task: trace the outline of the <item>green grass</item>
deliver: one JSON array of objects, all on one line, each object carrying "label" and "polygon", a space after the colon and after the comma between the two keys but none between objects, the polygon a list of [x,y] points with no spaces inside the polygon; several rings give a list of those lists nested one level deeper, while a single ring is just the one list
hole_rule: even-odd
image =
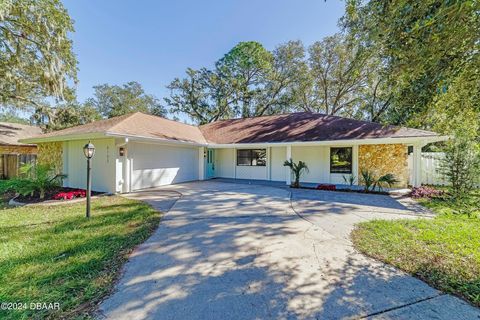
[{"label": "green grass", "polygon": [[[451,214],[460,212],[467,213],[467,211],[472,215],[480,215],[480,189],[476,189],[466,198],[460,201],[454,201],[447,198],[449,197],[444,198],[424,199],[420,199],[419,202],[423,205],[429,208],[435,212],[439,214]],[[448,189],[444,188],[444,190],[448,192]]]},{"label": "green grass", "polygon": [[126,261],[128,253],[137,245],[145,241],[158,225],[161,214],[144,203],[113,196],[95,199],[92,203],[92,216],[89,221],[84,217],[85,203],[45,206],[26,207],[0,210],[0,302],[20,302],[29,304],[33,302],[60,303],[60,310],[39,312],[30,310],[14,311],[0,311],[0,319],[17,319],[74,318],[88,316],[102,298],[109,293],[122,265]]},{"label": "green grass", "polygon": [[431,200],[424,200],[420,202],[439,214],[435,219],[402,220],[390,221],[379,220],[362,223],[358,225],[352,233],[352,239],[355,247],[365,254],[393,265],[407,272],[420,278],[440,290],[459,296],[480,307],[480,213],[477,206],[480,202],[480,193],[477,191],[471,194],[468,200],[471,216],[464,214],[454,214],[459,206],[456,201],[439,199]]}]

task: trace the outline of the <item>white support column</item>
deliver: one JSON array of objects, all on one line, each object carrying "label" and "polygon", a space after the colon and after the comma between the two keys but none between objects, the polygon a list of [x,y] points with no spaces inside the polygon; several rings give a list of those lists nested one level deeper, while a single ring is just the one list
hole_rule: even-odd
[{"label": "white support column", "polygon": [[129,157],[128,142],[128,138],[125,139],[124,149],[123,164],[122,163],[123,175],[122,173],[123,178],[122,193],[127,193],[131,191],[130,183],[130,162],[128,158]]},{"label": "white support column", "polygon": [[205,150],[207,150],[203,147],[199,147],[198,156],[198,164],[199,180],[205,180]]},{"label": "white support column", "polygon": [[422,145],[420,144],[415,144],[417,145],[413,145],[413,186],[416,187],[421,186],[422,176],[422,168],[421,153]]},{"label": "white support column", "polygon": [[359,147],[358,145],[354,145],[352,148],[352,174],[355,178],[355,184],[359,185]]},{"label": "white support column", "polygon": [[128,167],[129,165],[128,172],[128,182],[127,186],[128,188],[128,192],[132,192],[133,190],[132,186],[133,180],[133,175],[134,161],[133,157],[130,156],[128,159]]},{"label": "white support column", "polygon": [[237,177],[237,172],[236,174],[237,166],[237,149],[235,148],[231,149],[233,150],[233,163],[234,175],[234,179],[238,178]]},{"label": "white support column", "polygon": [[266,163],[267,175],[267,180],[271,180],[271,147],[267,147],[266,150],[266,157],[267,159]]},{"label": "white support column", "polygon": [[[286,183],[287,185],[291,185],[291,171],[289,167],[285,167],[286,171]],[[291,159],[292,159],[292,154],[291,145],[287,145],[286,150],[286,159],[287,161]]]}]

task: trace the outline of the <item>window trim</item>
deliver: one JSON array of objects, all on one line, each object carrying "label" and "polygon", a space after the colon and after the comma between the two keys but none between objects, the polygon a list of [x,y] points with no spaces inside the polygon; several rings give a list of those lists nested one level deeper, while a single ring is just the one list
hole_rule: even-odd
[{"label": "window trim", "polygon": [[[330,174],[353,174],[353,147],[330,147],[329,161],[330,167]],[[336,171],[332,166],[333,162],[332,161],[332,149],[350,149],[350,157],[351,155],[350,162],[349,170],[348,172],[344,172]]]},{"label": "window trim", "polygon": [[[265,148],[254,148],[250,149],[236,149],[236,166],[245,167],[266,167],[267,157],[267,149]],[[253,165],[253,160],[255,159],[253,156],[253,151],[257,151],[255,150],[260,150],[264,152],[265,156],[265,164],[261,165],[255,164],[257,165]],[[249,151],[249,154],[250,164],[239,164],[239,152],[241,152],[242,151]]]}]

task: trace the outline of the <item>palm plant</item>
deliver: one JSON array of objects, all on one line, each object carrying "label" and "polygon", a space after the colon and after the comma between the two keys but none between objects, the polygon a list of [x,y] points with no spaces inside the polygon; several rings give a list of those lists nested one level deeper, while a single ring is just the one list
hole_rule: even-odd
[{"label": "palm plant", "polygon": [[372,188],[375,188],[375,178],[372,172],[368,170],[362,170],[361,173],[362,180],[364,185],[364,190],[365,192],[369,192]]},{"label": "palm plant", "polygon": [[349,186],[353,186],[355,182],[356,177],[353,175],[349,175],[347,176],[343,175],[343,181],[344,179],[345,183],[351,185]]},{"label": "palm plant", "polygon": [[25,164],[20,169],[20,176],[12,179],[8,181],[5,187],[6,191],[13,191],[24,196],[28,195],[32,196],[36,193],[38,194],[40,199],[44,199],[46,191],[53,189],[53,188],[61,186],[62,179],[66,177],[66,175],[60,174],[55,174],[55,170],[52,166],[43,164]]},{"label": "palm plant", "polygon": [[394,185],[400,181],[398,180],[397,180],[393,174],[389,173],[378,178],[378,179],[376,182],[376,186],[378,186],[379,190],[383,190],[383,188],[385,184],[389,186],[390,188]]},{"label": "palm plant", "polygon": [[388,187],[392,187],[394,185],[399,182],[395,177],[393,174],[389,173],[384,175],[377,178],[375,177],[374,173],[368,170],[362,170],[361,173],[362,180],[364,185],[364,191],[366,192],[373,191],[376,189],[382,191],[386,184]]},{"label": "palm plant", "polygon": [[294,181],[291,185],[291,187],[295,188],[299,188],[300,184],[300,178],[303,173],[306,172],[308,173],[309,171],[308,167],[305,162],[301,161],[297,162],[299,163],[294,163],[292,159],[284,161],[284,166],[288,166],[293,174],[294,176]]}]

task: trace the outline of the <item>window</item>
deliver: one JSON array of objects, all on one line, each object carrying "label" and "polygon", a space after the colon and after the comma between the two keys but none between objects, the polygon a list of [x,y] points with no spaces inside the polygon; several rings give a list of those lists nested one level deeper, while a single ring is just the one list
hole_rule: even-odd
[{"label": "window", "polygon": [[341,148],[330,148],[330,173],[352,174],[352,147],[343,147]]},{"label": "window", "polygon": [[266,166],[266,149],[240,149],[242,150],[237,150],[237,166]]},{"label": "window", "polygon": [[213,163],[213,150],[207,150],[207,163],[209,164]]},{"label": "window", "polygon": [[408,156],[409,155],[413,153],[413,146],[408,146],[407,148],[408,152]]}]

